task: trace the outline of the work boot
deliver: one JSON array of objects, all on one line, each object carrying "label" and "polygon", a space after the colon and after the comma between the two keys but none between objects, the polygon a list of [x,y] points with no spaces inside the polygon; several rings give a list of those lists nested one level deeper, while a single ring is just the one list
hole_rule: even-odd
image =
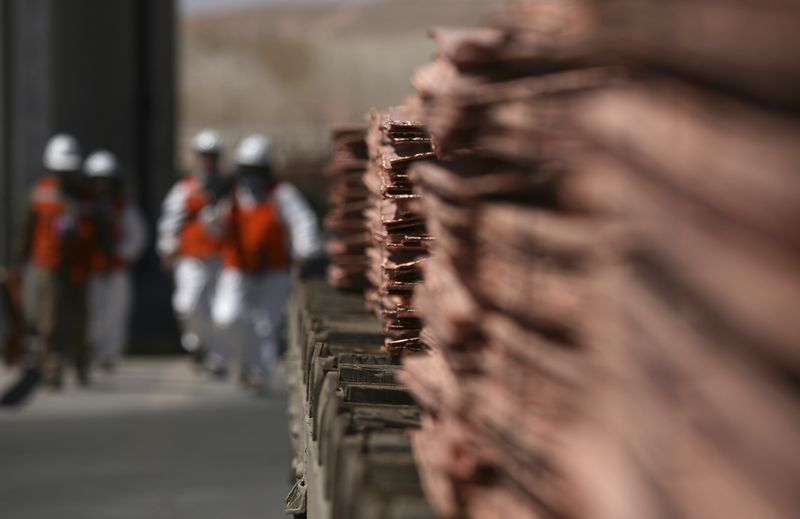
[{"label": "work boot", "polygon": [[60,390],[63,386],[63,366],[60,354],[56,353],[49,353],[45,355],[42,373],[42,382],[47,387],[54,390]]},{"label": "work boot", "polygon": [[85,388],[91,386],[91,380],[90,371],[87,367],[82,367],[77,370],[77,381],[80,387]]},{"label": "work boot", "polygon": [[244,387],[252,392],[256,395],[261,396],[266,395],[268,391],[268,387],[267,380],[264,374],[249,371],[244,378],[243,383]]},{"label": "work boot", "polygon": [[228,376],[228,370],[227,366],[221,365],[210,364],[206,364],[206,369],[215,379],[220,380],[225,380]]},{"label": "work boot", "polygon": [[21,377],[13,384],[5,390],[0,399],[0,406],[5,407],[15,407],[23,405],[32,395],[41,381],[41,374],[39,369],[35,367],[29,367],[24,370]]},{"label": "work boot", "polygon": [[91,365],[88,356],[83,353],[79,353],[75,361],[75,365],[78,384],[82,387],[88,387],[91,382]]},{"label": "work boot", "polygon": [[99,363],[99,367],[102,371],[108,375],[113,374],[116,370],[116,363],[111,360],[104,360]]},{"label": "work boot", "polygon": [[264,396],[268,394],[268,388],[266,382],[262,379],[252,378],[247,381],[247,388],[256,396]]},{"label": "work boot", "polygon": [[204,348],[201,347],[191,352],[192,362],[195,367],[201,369],[206,366],[207,352]]},{"label": "work boot", "polygon": [[63,377],[59,376],[57,377],[48,377],[43,379],[43,385],[48,389],[55,392],[60,392],[63,388]]}]

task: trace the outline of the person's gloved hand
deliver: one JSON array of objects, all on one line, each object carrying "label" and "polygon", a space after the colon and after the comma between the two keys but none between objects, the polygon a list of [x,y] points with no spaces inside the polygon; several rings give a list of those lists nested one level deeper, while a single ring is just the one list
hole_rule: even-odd
[{"label": "person's gloved hand", "polygon": [[324,277],[328,265],[328,261],[326,257],[322,255],[301,259],[295,262],[295,266],[301,279],[306,279],[314,277]]},{"label": "person's gloved hand", "polygon": [[175,253],[163,256],[162,255],[161,263],[162,267],[165,271],[170,272],[174,269],[178,257],[179,256]]}]

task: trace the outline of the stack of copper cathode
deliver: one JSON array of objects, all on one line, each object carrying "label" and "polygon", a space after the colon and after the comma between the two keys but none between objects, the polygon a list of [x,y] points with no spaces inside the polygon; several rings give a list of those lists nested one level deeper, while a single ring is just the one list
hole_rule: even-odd
[{"label": "stack of copper cathode", "polygon": [[413,290],[421,282],[421,265],[427,253],[430,239],[424,221],[417,208],[417,196],[413,191],[408,169],[415,162],[432,158],[434,154],[430,136],[422,124],[414,120],[407,108],[398,107],[385,112],[373,111],[367,137],[369,152],[369,166],[364,180],[370,193],[369,206],[365,213],[372,240],[368,253],[370,265],[367,275],[372,287],[367,291],[367,302],[384,324],[385,344],[388,351],[392,354],[421,348],[420,334],[421,322],[416,308],[412,303]]},{"label": "stack of copper cathode", "polygon": [[366,276],[368,265],[366,250],[371,238],[363,213],[367,209],[369,193],[364,183],[364,175],[367,165],[366,126],[339,126],[332,129],[331,134],[334,146],[333,157],[325,172],[329,180],[329,204],[330,208],[325,220],[325,228],[333,235],[327,244],[327,251],[330,261],[328,272],[328,279],[331,285],[342,289],[363,290],[370,286]]},{"label": "stack of copper cathode", "polygon": [[592,517],[613,519],[651,517],[798,517],[800,508],[796,490],[800,470],[800,411],[797,382],[800,370],[800,241],[797,226],[800,214],[800,61],[788,57],[800,55],[800,6],[787,0],[746,0],[529,1],[473,30],[435,30],[438,56],[412,79],[440,160],[415,165],[409,173],[434,243],[414,299],[425,324],[422,337],[431,350],[406,359],[403,379],[427,413],[413,442],[429,498],[443,517]]}]

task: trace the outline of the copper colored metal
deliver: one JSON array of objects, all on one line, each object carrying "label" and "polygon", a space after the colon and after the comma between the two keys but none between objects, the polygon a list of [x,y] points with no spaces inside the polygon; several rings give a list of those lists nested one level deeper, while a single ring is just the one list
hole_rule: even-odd
[{"label": "copper colored metal", "polygon": [[334,154],[325,172],[330,181],[329,196],[329,211],[324,221],[326,229],[333,235],[326,246],[326,251],[331,261],[328,271],[328,281],[335,287],[363,291],[368,285],[366,274],[368,263],[366,249],[369,242],[369,235],[364,216],[364,212],[368,206],[367,200],[369,192],[363,182],[363,178],[367,163],[367,153],[365,140],[366,127],[354,126],[337,126],[330,131],[334,144]]},{"label": "copper colored metal", "polygon": [[413,112],[407,107],[395,107],[386,112],[373,111],[367,138],[370,160],[364,181],[370,192],[369,206],[365,212],[372,239],[367,255],[371,261],[367,276],[372,285],[367,294],[368,303],[384,324],[385,344],[388,351],[395,354],[423,349],[423,344],[420,338],[421,324],[418,312],[413,303],[413,293],[422,281],[422,265],[432,242],[424,219],[419,212],[418,197],[413,188],[414,183],[408,172],[411,165],[435,158],[434,144],[426,128],[413,118]]},{"label": "copper colored metal", "polygon": [[[430,131],[438,160],[416,160],[426,153],[418,124],[401,115],[374,114],[369,138],[373,170],[367,180],[375,205],[368,211],[377,248],[370,251],[374,306],[399,321],[402,314],[428,350],[405,358],[405,371],[399,376],[426,412],[413,444],[429,500],[444,518],[567,517],[619,518],[796,517],[800,512],[796,489],[800,473],[800,401],[796,383],[800,374],[800,233],[800,117],[799,6],[790,0],[672,0],[527,0],[475,29],[434,29],[435,60],[412,77],[418,96],[404,108]],[[384,252],[412,244],[423,224],[429,257],[418,264],[413,254],[389,261]]]}]

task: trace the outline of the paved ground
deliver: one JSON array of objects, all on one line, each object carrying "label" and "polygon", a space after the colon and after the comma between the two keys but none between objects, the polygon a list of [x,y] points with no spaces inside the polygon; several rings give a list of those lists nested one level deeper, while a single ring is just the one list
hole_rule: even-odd
[{"label": "paved ground", "polygon": [[[100,376],[91,389],[68,387],[61,393],[40,392],[29,406],[17,412],[0,411],[0,515],[5,519],[228,519],[249,518],[275,519],[284,517],[282,504],[289,487],[289,447],[285,411],[285,391],[280,387],[264,398],[247,395],[232,382],[213,381],[194,371],[184,359],[166,360],[130,360],[114,376]],[[7,382],[9,374],[0,370],[0,382]]]}]

